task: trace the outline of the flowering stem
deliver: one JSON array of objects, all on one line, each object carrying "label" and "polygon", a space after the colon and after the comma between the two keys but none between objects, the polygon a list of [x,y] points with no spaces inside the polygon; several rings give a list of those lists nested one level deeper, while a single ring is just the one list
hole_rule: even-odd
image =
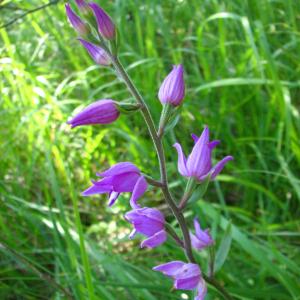
[{"label": "flowering stem", "polygon": [[[158,158],[160,168],[161,180],[161,185],[160,187],[162,191],[166,201],[173,213],[178,222],[182,232],[183,236],[184,243],[183,243],[185,254],[188,260],[192,263],[196,263],[192,250],[190,236],[186,222],[184,217],[182,213],[176,204],[169,190],[168,183],[165,158],[163,145],[161,139],[156,130],[156,128],[150,112],[145,102],[129,76],[122,65],[117,56],[112,55],[107,49],[105,49],[110,57],[113,65],[115,69],[119,74],[123,80],[132,95],[140,105],[142,114],[155,147]],[[203,273],[203,278],[209,283],[215,287],[223,295],[225,299],[231,300],[232,298],[222,286],[214,279],[207,276]]]}]

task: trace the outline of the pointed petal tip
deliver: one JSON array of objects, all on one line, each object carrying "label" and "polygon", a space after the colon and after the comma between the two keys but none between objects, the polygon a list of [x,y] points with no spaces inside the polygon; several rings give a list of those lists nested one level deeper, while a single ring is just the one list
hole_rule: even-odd
[{"label": "pointed petal tip", "polygon": [[152,249],[162,244],[166,241],[167,237],[167,234],[165,230],[162,230],[158,232],[141,242],[140,247],[143,248],[147,248]]}]

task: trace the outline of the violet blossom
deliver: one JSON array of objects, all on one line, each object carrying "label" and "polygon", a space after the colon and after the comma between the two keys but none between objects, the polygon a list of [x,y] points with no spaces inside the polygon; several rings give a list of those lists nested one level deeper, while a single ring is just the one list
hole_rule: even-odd
[{"label": "violet blossom", "polygon": [[176,106],[180,105],[184,97],[185,93],[185,86],[183,74],[184,70],[183,71],[183,67],[180,63],[180,65],[175,65],[172,70],[167,76],[164,80],[160,87],[158,95],[159,99],[163,105],[168,103],[174,106]]},{"label": "violet blossom", "polygon": [[196,250],[201,250],[213,244],[214,242],[214,241],[211,236],[208,229],[202,230],[197,218],[194,219],[195,235],[191,233],[190,232],[191,241],[193,248],[198,249]]},{"label": "violet blossom", "polygon": [[182,290],[192,290],[197,289],[197,295],[193,300],[204,300],[207,290],[205,282],[202,277],[200,268],[197,264],[191,263],[185,263],[181,261],[173,261],[168,263],[167,263],[154,267],[153,270],[161,272],[165,275],[172,278],[174,281],[174,288]]},{"label": "violet blossom", "polygon": [[115,26],[109,15],[96,3],[92,1],[89,5],[93,12],[97,22],[98,28],[99,33],[105,38],[110,40],[115,38],[116,33]]},{"label": "violet blossom", "polygon": [[99,100],[91,104],[69,121],[67,122],[73,128],[77,126],[88,125],[105,124],[109,124],[113,122],[118,119],[120,113],[119,113],[116,102],[110,99],[102,99],[104,100]]},{"label": "violet blossom", "polygon": [[105,50],[100,47],[81,38],[77,38],[80,42],[88,52],[96,64],[103,65],[110,65],[111,62],[109,57],[105,51]]},{"label": "violet blossom", "polygon": [[72,9],[69,3],[66,3],[65,5],[67,17],[71,24],[74,29],[82,36],[88,35],[89,29],[86,23],[80,19],[80,18]]},{"label": "violet blossom", "polygon": [[91,195],[107,193],[109,194],[109,201],[108,206],[112,206],[116,201],[121,193],[128,192],[132,193],[130,201],[130,204],[133,209],[141,208],[136,201],[144,194],[147,189],[148,184],[144,177],[142,176],[140,171],[135,165],[130,162],[122,162],[116,164],[107,170],[101,173],[95,174],[98,176],[103,177],[103,179],[96,181],[92,181],[93,185],[86,190],[81,194],[84,196],[91,196]]},{"label": "violet blossom", "polygon": [[199,138],[193,134],[192,136],[194,140],[195,144],[190,155],[186,159],[181,146],[178,142],[173,145],[176,149],[178,153],[178,170],[181,175],[187,177],[192,177],[196,178],[200,182],[204,180],[210,175],[210,179],[214,179],[222,170],[225,165],[228,161],[233,160],[233,156],[226,156],[213,167],[212,164],[212,150],[221,142],[216,140],[209,142],[209,130],[206,126]]},{"label": "violet blossom", "polygon": [[152,248],[156,247],[160,245],[165,242],[167,238],[167,234],[165,230],[165,219],[163,213],[157,209],[145,207],[144,208],[140,208],[130,211],[125,214],[125,219],[132,224],[134,228],[131,234],[130,233],[130,238],[133,238],[138,232],[148,238],[141,242],[141,248],[145,247]]}]

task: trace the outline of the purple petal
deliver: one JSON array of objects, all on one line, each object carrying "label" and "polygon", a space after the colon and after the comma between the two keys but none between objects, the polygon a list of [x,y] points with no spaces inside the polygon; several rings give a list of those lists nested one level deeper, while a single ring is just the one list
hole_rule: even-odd
[{"label": "purple petal", "polygon": [[195,288],[198,284],[200,280],[201,276],[201,272],[199,266],[196,264],[192,263],[188,263],[178,270],[178,271],[174,276],[175,279],[174,286],[177,289],[191,290]]},{"label": "purple petal", "polygon": [[194,218],[194,226],[196,235],[199,236],[201,235],[202,231],[200,224],[198,220],[198,218]]},{"label": "purple petal", "polygon": [[81,195],[84,196],[88,196],[96,194],[99,194],[108,193],[112,191],[112,186],[108,185],[97,185],[93,184],[93,185],[84,191],[83,191]]},{"label": "purple petal", "polygon": [[125,173],[134,172],[140,174],[140,170],[133,164],[130,162],[121,162],[116,164],[107,170],[101,173],[97,173],[97,176],[106,177],[113,176]]},{"label": "purple petal", "polygon": [[218,145],[220,144],[220,141],[219,140],[215,140],[213,141],[208,143],[208,147],[212,150]]},{"label": "purple petal", "polygon": [[199,138],[198,136],[192,133],[191,135],[194,141],[194,143],[198,143],[197,142]]},{"label": "purple petal", "polygon": [[136,173],[128,172],[130,173],[123,173],[118,175],[112,176],[112,180],[113,190],[117,192],[133,192],[134,189],[137,182],[140,177],[140,175]]},{"label": "purple petal", "polygon": [[160,231],[164,229],[164,224],[160,222],[145,218],[141,220],[139,220],[137,219],[132,221],[132,223],[137,232],[142,234],[147,237],[153,236],[155,234]]},{"label": "purple petal", "polygon": [[194,219],[194,224],[196,236],[195,234],[194,236],[191,232],[190,235],[193,248],[198,249],[196,250],[201,250],[206,247],[212,245],[214,242],[210,234],[208,229],[204,230],[202,230],[199,223],[197,218]]},{"label": "purple petal", "polygon": [[197,250],[200,251],[210,245],[214,243],[213,239],[209,236],[211,235],[208,236],[209,240],[205,241],[207,240],[200,239],[195,235],[191,233],[190,232],[190,236],[192,247]]},{"label": "purple petal", "polygon": [[197,296],[193,299],[196,300],[204,300],[207,293],[207,287],[205,282],[203,278],[201,278],[199,283],[197,287]]},{"label": "purple petal", "polygon": [[78,39],[80,42],[88,52],[92,58],[97,64],[102,65],[110,65],[110,59],[106,52],[100,47],[85,40],[80,38]]},{"label": "purple petal", "polygon": [[118,198],[120,194],[121,193],[116,192],[112,191],[114,192],[111,192],[108,203],[109,208],[110,207],[115,203]]},{"label": "purple petal", "polygon": [[224,167],[226,163],[234,159],[232,156],[227,156],[220,161],[213,167],[211,175],[211,179],[213,179],[221,172]]},{"label": "purple petal", "polygon": [[180,144],[178,143],[176,143],[172,146],[176,148],[178,155],[178,169],[179,173],[183,176],[189,176],[189,174],[188,170],[186,166],[186,158],[182,150],[182,148]]},{"label": "purple petal", "polygon": [[180,279],[176,279],[174,283],[174,287],[175,289],[188,290],[192,290],[196,288],[199,282],[200,278],[200,276],[194,276],[196,277],[184,278]]},{"label": "purple petal", "polygon": [[172,277],[173,276],[178,272],[178,268],[179,269],[185,265],[185,263],[181,261],[173,261],[171,262],[159,265],[153,268],[154,271],[158,271],[163,273],[164,275]]},{"label": "purple petal", "polygon": [[202,176],[209,172],[211,168],[211,151],[209,147],[208,148],[209,138],[209,131],[208,127],[205,127],[200,137],[194,146],[192,151],[187,161],[187,168],[189,172],[189,176],[201,177]]},{"label": "purple petal", "polygon": [[108,178],[104,178],[98,181],[92,180],[92,183],[97,186],[110,186],[113,191],[113,184],[112,177],[106,177]]},{"label": "purple petal", "polygon": [[161,230],[149,238],[145,240],[141,243],[141,248],[147,247],[148,248],[154,248],[160,245],[165,242],[167,238],[167,234],[165,230]]},{"label": "purple petal", "polygon": [[130,203],[131,207],[135,209],[140,207],[141,206],[137,204],[137,200],[146,192],[148,185],[148,184],[144,177],[142,176],[140,176],[136,183],[134,187],[130,201]]},{"label": "purple petal", "polygon": [[129,222],[140,221],[147,219],[149,219],[160,223],[163,224],[165,223],[165,219],[163,213],[158,210],[159,209],[145,207],[143,208],[133,209],[125,214],[125,217]]},{"label": "purple petal", "polygon": [[145,207],[145,208],[134,209],[130,211],[125,214],[125,219],[132,224],[137,232],[142,234],[148,237],[152,236],[158,232],[164,229],[165,222],[163,214],[158,210],[153,208],[149,208]]},{"label": "purple petal", "polygon": [[177,279],[191,278],[196,276],[200,276],[201,275],[201,271],[198,265],[193,263],[187,263],[183,266],[182,266],[174,276]]}]

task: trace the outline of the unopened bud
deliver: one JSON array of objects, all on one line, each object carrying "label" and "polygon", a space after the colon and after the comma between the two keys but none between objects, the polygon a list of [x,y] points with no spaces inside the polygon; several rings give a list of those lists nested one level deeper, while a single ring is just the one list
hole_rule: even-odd
[{"label": "unopened bud", "polygon": [[176,106],[180,105],[184,97],[185,93],[185,87],[183,75],[183,67],[182,65],[178,65],[173,67],[173,69],[164,80],[159,90],[158,96],[162,104],[164,104],[168,103],[174,106]]},{"label": "unopened bud", "polygon": [[73,28],[82,36],[86,36],[89,32],[90,30],[87,24],[81,20],[79,16],[72,10],[69,3],[66,3],[65,7],[67,16]]},{"label": "unopened bud", "polygon": [[96,19],[99,33],[105,38],[109,40],[111,40],[115,38],[116,34],[115,26],[109,15],[97,4],[93,2],[89,4],[89,5],[93,12]]},{"label": "unopened bud", "polygon": [[90,55],[95,62],[96,64],[103,65],[110,65],[111,62],[109,57],[105,51],[105,50],[98,46],[83,39],[79,38],[80,43],[83,45]]}]

